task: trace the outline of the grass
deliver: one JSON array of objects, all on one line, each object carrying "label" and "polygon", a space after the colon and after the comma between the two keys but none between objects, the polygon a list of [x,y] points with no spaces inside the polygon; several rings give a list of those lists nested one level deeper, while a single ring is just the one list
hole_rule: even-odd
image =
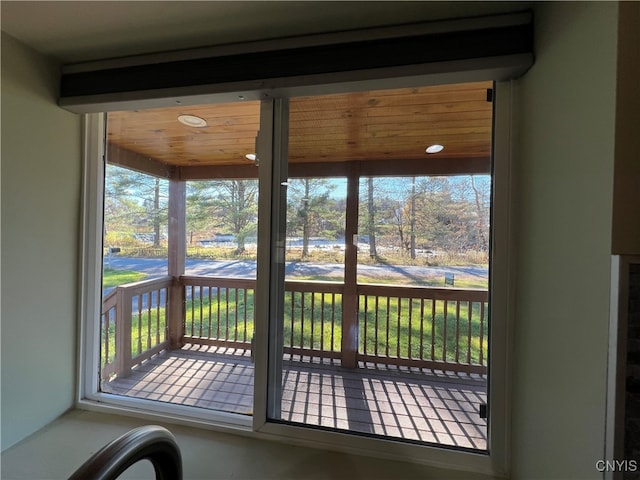
[{"label": "grass", "polygon": [[342,295],[338,294],[298,292],[286,292],[284,300],[284,346],[308,348],[317,350],[334,351],[341,351],[342,324]]},{"label": "grass", "polygon": [[103,271],[103,288],[108,288],[129,283],[140,281],[147,277],[146,274],[134,271],[124,270],[118,270],[106,268]]},{"label": "grass", "polygon": [[249,289],[224,288],[216,289],[203,288],[203,296],[199,297],[199,291],[194,287],[191,298],[186,300],[185,321],[185,335],[208,338],[216,338],[235,341],[249,342],[253,336],[254,326],[253,322],[254,314],[254,291]]},{"label": "grass", "polygon": [[[247,342],[251,340],[254,330],[254,290],[232,289],[221,289],[220,298],[214,291],[210,298],[206,288],[203,297],[188,299],[186,303],[186,314],[185,331],[187,335]],[[283,330],[284,346],[290,346],[339,351],[341,334],[341,297],[332,301],[332,294],[315,293],[311,300],[311,293],[297,293],[286,292],[284,302],[284,319]],[[331,317],[336,319],[332,326]],[[325,321],[321,321],[323,313]],[[313,316],[314,322],[309,321]]]},{"label": "grass", "polygon": [[[408,279],[400,276],[369,276],[361,274],[358,277],[358,283],[367,283],[389,285],[401,285],[437,287],[445,287],[443,276],[423,276],[419,284],[412,279]],[[467,289],[488,289],[488,279],[484,278],[468,278],[458,275],[455,280],[454,288]],[[301,275],[287,278],[293,280],[326,281],[334,281],[343,282],[343,276],[321,275]]]}]

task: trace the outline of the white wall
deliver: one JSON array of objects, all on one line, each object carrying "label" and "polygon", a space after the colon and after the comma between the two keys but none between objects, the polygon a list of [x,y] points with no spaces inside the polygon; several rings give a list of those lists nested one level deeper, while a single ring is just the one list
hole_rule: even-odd
[{"label": "white wall", "polygon": [[515,320],[513,422],[513,478],[566,479],[602,478],[594,463],[603,458],[611,238],[611,222],[615,111],[617,4],[612,2],[551,3],[536,5],[536,63],[516,85],[517,101],[516,121],[518,130],[515,164],[518,172],[516,215],[518,219],[517,312]]},{"label": "white wall", "polygon": [[58,69],[5,33],[2,33],[2,78],[1,103],[2,139],[1,218],[2,247],[1,404],[3,450],[45,425],[72,406],[74,393],[76,345],[77,252],[80,185],[80,118],[56,107]]}]

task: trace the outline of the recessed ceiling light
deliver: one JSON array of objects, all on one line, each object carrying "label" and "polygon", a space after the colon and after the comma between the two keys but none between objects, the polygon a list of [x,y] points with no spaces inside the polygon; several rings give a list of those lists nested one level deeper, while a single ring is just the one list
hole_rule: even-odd
[{"label": "recessed ceiling light", "polygon": [[426,153],[431,154],[433,154],[441,152],[444,148],[444,146],[439,144],[435,144],[431,145],[426,148]]},{"label": "recessed ceiling light", "polygon": [[246,158],[251,161],[255,161],[256,159],[256,154],[254,153],[250,153],[245,155]]},{"label": "recessed ceiling light", "polygon": [[183,114],[178,116],[178,121],[183,124],[190,127],[196,127],[198,128],[205,127],[208,125],[205,119],[192,115],[187,114]]}]

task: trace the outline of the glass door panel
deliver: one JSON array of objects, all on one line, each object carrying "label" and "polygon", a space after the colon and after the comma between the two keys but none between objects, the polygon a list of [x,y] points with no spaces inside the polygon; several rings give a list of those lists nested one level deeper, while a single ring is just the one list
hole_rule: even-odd
[{"label": "glass door panel", "polygon": [[[281,358],[275,409],[269,413],[272,420],[400,440],[482,450],[486,449],[486,428],[488,333],[488,274],[492,109],[485,92],[490,83],[389,90],[294,98],[290,102],[287,164],[288,169],[286,218],[281,227],[286,240],[286,257],[282,316],[271,321],[280,322]],[[444,142],[444,152],[426,153],[427,146]]]},{"label": "glass door panel", "polygon": [[114,112],[107,115],[107,151],[105,185],[103,308],[101,335],[100,389],[103,393],[192,407],[249,415],[253,412],[253,365],[251,361],[251,345],[254,329],[254,297],[256,280],[258,168],[255,158],[255,142],[260,120],[260,101],[228,104],[185,106],[148,110]]}]

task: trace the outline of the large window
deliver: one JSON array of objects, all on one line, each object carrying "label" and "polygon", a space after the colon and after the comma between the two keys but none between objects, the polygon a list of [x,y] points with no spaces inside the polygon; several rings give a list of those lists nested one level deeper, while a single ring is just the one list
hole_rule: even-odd
[{"label": "large window", "polygon": [[[253,144],[259,124],[259,102],[116,112],[106,116],[107,147],[104,198],[104,258],[102,276],[103,301],[100,329],[99,391],[114,398],[121,397],[251,416],[253,409],[253,365],[251,361],[251,343],[254,331],[254,296],[256,277],[258,186]],[[180,180],[176,171],[185,174],[201,165],[207,165],[210,179]]]},{"label": "large window", "polygon": [[230,103],[112,112],[94,128],[106,135],[105,169],[95,168],[93,178],[102,194],[95,211],[105,211],[94,239],[102,247],[99,315],[87,319],[88,366],[83,396],[87,399],[223,425],[232,424],[270,435],[295,436],[322,443],[385,452],[385,441],[392,440],[417,459],[431,446],[445,447],[429,454],[451,463],[466,451],[481,454],[462,461],[488,471],[504,434],[504,394],[506,338],[495,332],[504,332],[505,291],[494,297],[493,289],[502,282],[506,260],[495,248],[496,235],[506,235],[507,217],[495,205],[509,183],[495,160],[493,82],[476,83],[388,89]]},{"label": "large window", "polygon": [[272,300],[282,302],[271,314],[270,345],[282,351],[270,357],[270,420],[367,436],[482,451],[487,451],[487,388],[489,348],[489,298],[492,108],[486,97],[492,83],[482,83],[293,98],[289,103],[288,156],[272,159],[287,167],[285,220],[273,222],[275,230],[285,231],[284,288],[272,288]]}]

